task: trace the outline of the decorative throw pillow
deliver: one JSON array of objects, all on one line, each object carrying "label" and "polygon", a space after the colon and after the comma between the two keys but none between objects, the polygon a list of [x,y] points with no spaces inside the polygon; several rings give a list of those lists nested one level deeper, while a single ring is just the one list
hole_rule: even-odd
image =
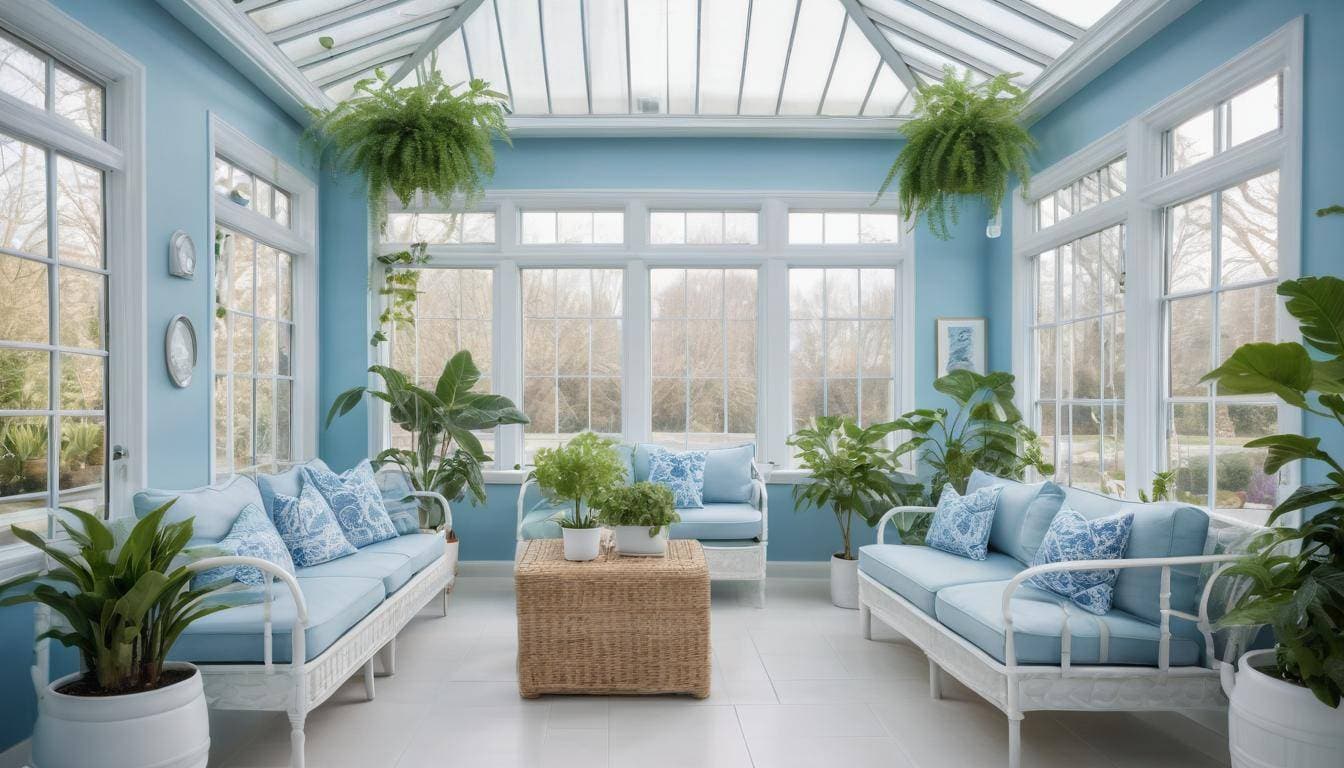
[{"label": "decorative throw pillow", "polygon": [[[1123,558],[1134,519],[1133,511],[1089,520],[1075,510],[1064,508],[1054,518],[1036,555],[1031,562],[1032,566],[1069,561],[1118,559]],[[1028,579],[1029,583],[1068,598],[1084,610],[1097,615],[1105,615],[1111,608],[1115,582],[1119,573],[1118,568],[1080,571],[1061,571],[1038,574]]]},{"label": "decorative throw pillow", "polygon": [[386,508],[370,462],[366,459],[340,476],[331,471],[309,466],[303,467],[304,487],[314,486],[327,502],[347,540],[357,548],[396,537],[398,532]]},{"label": "decorative throw pillow", "polygon": [[929,546],[957,555],[977,560],[985,560],[987,556],[987,546],[998,498],[1003,486],[989,486],[964,496],[959,495],[949,483],[944,488],[924,542]]},{"label": "decorative throw pillow", "polygon": [[705,466],[708,457],[704,451],[673,452],[662,449],[651,452],[649,459],[649,481],[669,487],[673,491],[675,508],[703,508],[702,498]]},{"label": "decorative throw pillow", "polygon": [[419,529],[419,500],[409,495],[414,489],[401,471],[384,471],[375,474],[385,507],[397,533],[401,535],[417,533]]},{"label": "decorative throw pillow", "polygon": [[276,493],[273,511],[273,521],[277,530],[288,549],[297,567],[308,567],[356,553],[356,549],[345,537],[335,516],[324,498],[312,483],[305,482],[298,498]]},{"label": "decorative throw pillow", "polygon": [[[211,545],[217,555],[255,557],[270,562],[293,574],[294,566],[290,553],[271,520],[260,507],[249,503],[238,516],[229,533],[217,544]],[[250,566],[222,566],[197,573],[192,580],[192,588],[197,589],[204,585],[222,581],[237,581],[248,585],[259,586],[264,584],[264,575],[260,569]]]}]

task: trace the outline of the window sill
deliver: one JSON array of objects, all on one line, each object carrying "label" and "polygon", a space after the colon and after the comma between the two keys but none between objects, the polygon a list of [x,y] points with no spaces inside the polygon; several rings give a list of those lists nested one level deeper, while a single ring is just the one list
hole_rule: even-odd
[{"label": "window sill", "polygon": [[42,554],[25,543],[0,547],[0,583],[16,577],[41,570],[44,562]]}]

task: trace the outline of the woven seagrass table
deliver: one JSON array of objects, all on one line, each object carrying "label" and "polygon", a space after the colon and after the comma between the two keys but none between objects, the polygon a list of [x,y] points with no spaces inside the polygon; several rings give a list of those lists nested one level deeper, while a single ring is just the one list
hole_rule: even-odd
[{"label": "woven seagrass table", "polygon": [[710,693],[710,585],[707,564],[699,541],[670,540],[666,557],[620,557],[606,541],[598,559],[584,563],[564,560],[561,540],[529,541],[515,568],[517,608],[519,694],[528,699],[544,694],[644,694],[687,693],[702,699]]}]

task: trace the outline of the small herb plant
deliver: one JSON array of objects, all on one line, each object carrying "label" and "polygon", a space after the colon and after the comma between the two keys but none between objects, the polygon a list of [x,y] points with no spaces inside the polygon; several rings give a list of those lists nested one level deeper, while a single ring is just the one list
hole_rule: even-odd
[{"label": "small herb plant", "polygon": [[1171,488],[1177,472],[1176,470],[1155,472],[1151,485],[1151,492],[1140,489],[1138,493],[1140,501],[1147,503],[1169,500]]},{"label": "small herb plant", "polygon": [[1000,209],[1010,177],[1016,174],[1025,188],[1031,175],[1027,156],[1036,144],[1019,120],[1028,95],[1011,81],[1018,73],[1001,74],[975,85],[968,71],[959,77],[949,66],[942,81],[920,87],[915,94],[914,117],[900,128],[906,141],[877,194],[879,198],[896,182],[901,214],[909,220],[923,214],[933,234],[944,241],[950,237],[948,222],[957,223],[959,197],[976,196],[984,198],[991,215]]},{"label": "small herb plant", "polygon": [[585,431],[560,448],[544,448],[537,451],[531,476],[536,480],[546,498],[553,501],[573,504],[573,516],[559,520],[560,527],[581,529],[596,528],[600,524],[590,508],[595,501],[625,481],[626,469],[615,449],[615,441]]},{"label": "small herb plant", "polygon": [[617,486],[605,492],[597,502],[599,508],[598,521],[606,526],[648,526],[651,539],[663,528],[681,520],[675,509],[673,492],[667,486],[642,480],[630,486]]},{"label": "small herb plant", "polygon": [[388,298],[388,304],[379,317],[379,325],[370,339],[371,347],[388,340],[387,331],[413,327],[415,320],[415,306],[419,293],[418,288],[422,270],[415,268],[428,263],[427,242],[414,243],[409,249],[395,253],[378,255],[376,260],[385,267],[384,285],[378,293]]}]

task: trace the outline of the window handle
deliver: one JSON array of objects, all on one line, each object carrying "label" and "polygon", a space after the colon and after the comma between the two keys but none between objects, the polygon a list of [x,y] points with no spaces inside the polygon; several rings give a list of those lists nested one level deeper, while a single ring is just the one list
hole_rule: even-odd
[{"label": "window handle", "polygon": [[129,451],[123,445],[114,445],[111,450],[111,459],[115,461],[123,460],[129,457]]}]

